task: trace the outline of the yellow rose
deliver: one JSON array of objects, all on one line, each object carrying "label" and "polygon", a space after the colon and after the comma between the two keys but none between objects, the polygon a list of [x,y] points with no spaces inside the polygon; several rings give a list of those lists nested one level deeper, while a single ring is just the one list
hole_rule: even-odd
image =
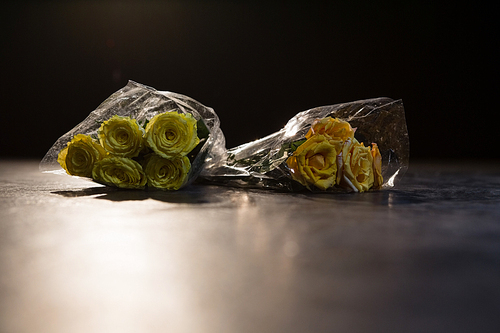
[{"label": "yellow rose", "polygon": [[148,186],[166,190],[178,190],[186,183],[191,166],[188,158],[184,156],[179,158],[169,159],[164,158],[155,154],[152,154],[147,157],[144,170],[148,181]]},{"label": "yellow rose", "polygon": [[135,119],[115,115],[107,121],[104,121],[98,131],[98,135],[100,142],[104,149],[115,156],[126,157],[134,157],[138,156],[143,147],[143,133],[140,128]]},{"label": "yellow rose", "polygon": [[336,180],[337,166],[336,162],[337,150],[334,144],[330,143],[327,137],[320,135],[313,135],[308,138],[308,140],[299,146],[295,152],[287,160],[287,164],[291,171],[292,178],[308,188],[310,183],[320,189],[325,190],[334,185]]},{"label": "yellow rose", "polygon": [[337,141],[345,141],[349,138],[353,140],[355,131],[348,122],[336,118],[326,117],[326,118],[320,119],[315,120],[311,126],[311,127],[306,135],[306,139],[309,139],[312,135],[318,134],[326,136],[330,139]]},{"label": "yellow rose", "polygon": [[95,163],[105,157],[106,153],[104,149],[94,140],[89,135],[78,134],[68,143],[66,147],[59,152],[58,157],[58,162],[68,174],[75,176],[88,177],[92,177],[92,170]]},{"label": "yellow rose", "polygon": [[140,189],[144,188],[147,180],[140,164],[132,159],[112,156],[109,156],[96,163],[92,172],[92,178],[97,182],[122,188],[136,189]]},{"label": "yellow rose", "polygon": [[197,122],[191,114],[180,114],[176,112],[167,112],[154,116],[147,125],[145,137],[147,145],[157,154],[165,158],[169,158],[185,156],[194,149],[199,142],[197,135]]},{"label": "yellow rose", "polygon": [[363,192],[366,191],[372,187],[374,182],[373,163],[373,158],[369,147],[366,147],[355,139],[353,140],[347,140],[344,144],[342,152],[342,177],[339,183],[343,185],[347,185],[355,191]]},{"label": "yellow rose", "polygon": [[382,162],[382,158],[380,152],[376,143],[372,143],[372,147],[371,152],[373,160],[374,182],[373,188],[379,188],[382,186],[383,182],[383,178],[381,168]]}]

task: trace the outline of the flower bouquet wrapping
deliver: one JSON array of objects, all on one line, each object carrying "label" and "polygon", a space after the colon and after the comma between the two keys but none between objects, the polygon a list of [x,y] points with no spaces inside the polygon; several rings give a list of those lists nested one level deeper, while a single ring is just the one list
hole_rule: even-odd
[{"label": "flower bouquet wrapping", "polygon": [[164,190],[177,190],[190,183],[203,171],[207,164],[219,162],[225,152],[225,139],[220,127],[219,118],[213,110],[186,96],[170,92],[164,92],[130,81],[127,86],[113,94],[107,99],[82,122],[58,139],[46,154],[40,164],[40,169],[45,172],[66,173],[73,176],[84,177],[105,185],[131,189],[154,188]]},{"label": "flower bouquet wrapping", "polygon": [[409,158],[409,142],[402,100],[393,100],[389,98],[377,98],[348,103],[319,107],[298,113],[279,131],[263,138],[228,150],[225,157],[202,174],[202,178],[205,182],[242,187],[266,188],[289,191],[298,191],[306,189],[313,191],[346,191],[362,192],[370,190],[393,187],[407,170]]}]

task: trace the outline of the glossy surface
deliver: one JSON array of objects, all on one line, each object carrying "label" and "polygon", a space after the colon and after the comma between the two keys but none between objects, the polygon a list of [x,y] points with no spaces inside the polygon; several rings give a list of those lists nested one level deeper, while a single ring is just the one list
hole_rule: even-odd
[{"label": "glossy surface", "polygon": [[191,186],[180,192],[146,192],[109,189],[88,181],[70,177],[38,173],[37,162],[21,161],[0,161],[0,332],[365,332],[498,332],[500,327],[500,171],[496,164],[412,164],[399,189],[359,194],[292,194],[211,186]]}]

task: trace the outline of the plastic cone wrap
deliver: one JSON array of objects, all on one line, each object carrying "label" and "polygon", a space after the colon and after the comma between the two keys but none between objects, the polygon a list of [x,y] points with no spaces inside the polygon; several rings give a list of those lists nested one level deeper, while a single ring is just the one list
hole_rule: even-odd
[{"label": "plastic cone wrap", "polygon": [[377,98],[315,108],[301,112],[289,120],[284,128],[266,137],[228,150],[225,159],[221,159],[203,172],[202,177],[205,182],[240,187],[265,188],[289,191],[298,191],[306,189],[313,191],[349,191],[360,192],[393,187],[408,169],[409,155],[409,141],[403,104],[401,100],[393,100],[389,98]]},{"label": "plastic cone wrap", "polygon": [[121,188],[136,189],[154,188],[164,190],[177,190],[193,182],[208,165],[218,164],[225,155],[225,139],[220,127],[220,120],[214,111],[191,98],[180,94],[161,91],[130,81],[128,85],[113,94],[107,99],[82,122],[58,139],[46,154],[40,164],[40,169],[45,172],[64,173],[74,176],[89,178],[98,183]]}]

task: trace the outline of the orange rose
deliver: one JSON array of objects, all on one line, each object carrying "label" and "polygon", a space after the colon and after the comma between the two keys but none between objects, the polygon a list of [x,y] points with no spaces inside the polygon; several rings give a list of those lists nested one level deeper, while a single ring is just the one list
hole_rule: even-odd
[{"label": "orange rose", "polygon": [[362,192],[366,191],[372,187],[374,182],[373,159],[370,147],[366,147],[355,139],[353,140],[347,140],[344,144],[340,161],[342,164],[342,174],[336,181],[341,185],[346,186],[356,191]]},{"label": "orange rose", "polygon": [[319,119],[315,120],[311,126],[311,127],[306,135],[306,139],[308,139],[313,135],[318,134],[323,135],[333,140],[338,141],[345,141],[349,138],[353,140],[355,131],[348,122],[337,119],[339,118],[325,117],[327,118]]},{"label": "orange rose", "polygon": [[309,184],[316,186],[320,189],[325,190],[335,184],[337,169],[336,159],[337,151],[334,144],[330,143],[327,137],[320,135],[312,135],[301,145],[297,149],[287,160],[287,164],[291,172],[292,178],[305,186],[309,188]]},{"label": "orange rose", "polygon": [[382,158],[380,152],[376,143],[372,143],[372,147],[371,152],[373,160],[374,182],[373,188],[379,188],[382,186],[383,182],[383,178],[381,168],[382,162]]}]

